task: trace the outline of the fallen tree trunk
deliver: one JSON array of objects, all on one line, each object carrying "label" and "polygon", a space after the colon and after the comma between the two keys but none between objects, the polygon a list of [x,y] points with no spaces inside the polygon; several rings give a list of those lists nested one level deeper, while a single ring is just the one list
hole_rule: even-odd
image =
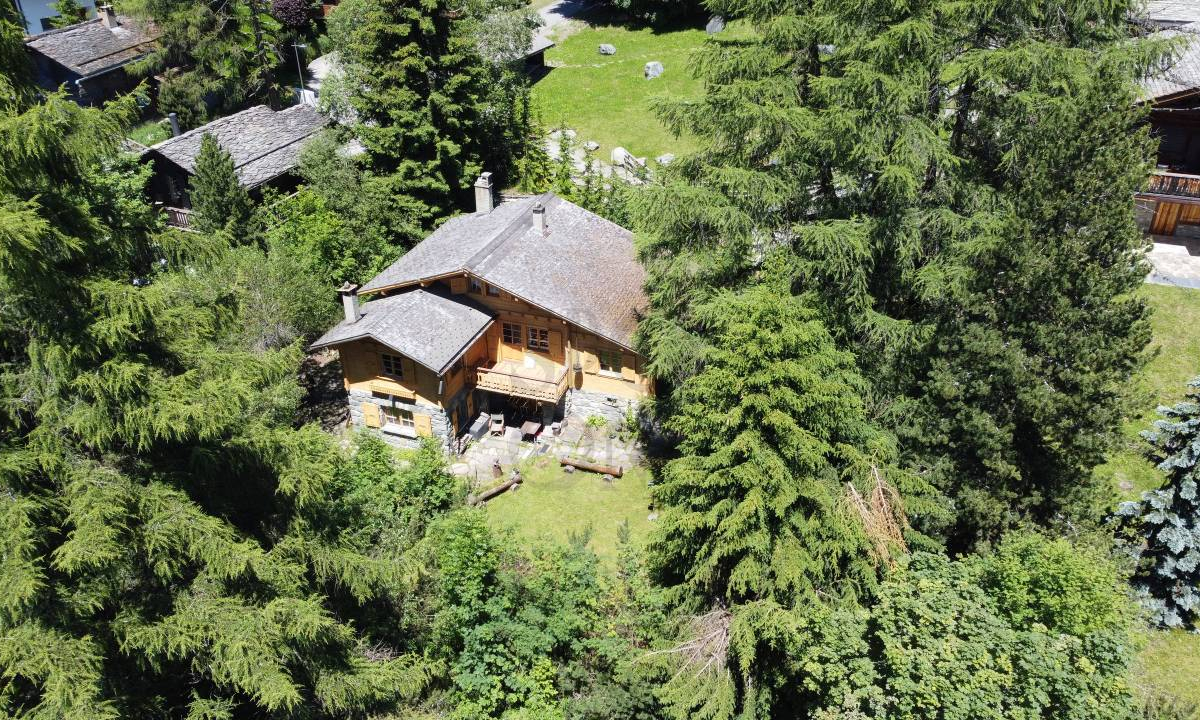
[{"label": "fallen tree trunk", "polygon": [[468,504],[473,505],[479,505],[503,493],[522,482],[522,477],[518,475],[513,477],[501,484],[480,493],[479,495],[468,498]]},{"label": "fallen tree trunk", "polygon": [[623,468],[619,466],[614,467],[601,465],[579,460],[575,460],[563,457],[560,461],[560,465],[565,466],[569,466],[583,470],[597,473],[610,475],[616,478],[622,477],[623,472]]}]

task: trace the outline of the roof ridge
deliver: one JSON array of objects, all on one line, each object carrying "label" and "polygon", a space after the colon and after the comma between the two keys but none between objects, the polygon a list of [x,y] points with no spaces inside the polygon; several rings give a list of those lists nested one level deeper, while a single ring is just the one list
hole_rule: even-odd
[{"label": "roof ridge", "polygon": [[[516,217],[482,248],[465,261],[463,269],[474,272],[474,268],[482,264],[507,241],[518,234],[523,235],[528,229],[532,229],[533,225],[532,216],[528,213],[522,213]],[[556,197],[551,191],[534,197],[539,202],[547,196]],[[521,234],[516,232],[522,230]]]},{"label": "roof ridge", "polygon": [[150,149],[157,149],[165,147],[193,136],[202,132],[207,133],[211,127],[220,123],[226,123],[239,116],[262,109],[266,109],[271,113],[277,113],[265,104],[260,104],[242,110],[232,114],[218,118],[198,127],[184,132],[179,135],[164,140],[150,147]]},{"label": "roof ridge", "polygon": [[101,22],[101,17],[86,19],[80,22],[69,25],[64,27],[54,28],[26,36],[26,41],[31,41],[77,29],[81,27],[92,23]]}]

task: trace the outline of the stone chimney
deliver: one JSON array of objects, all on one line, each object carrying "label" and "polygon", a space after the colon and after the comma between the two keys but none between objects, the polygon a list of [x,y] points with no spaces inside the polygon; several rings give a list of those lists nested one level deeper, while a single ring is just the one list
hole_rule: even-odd
[{"label": "stone chimney", "polygon": [[358,285],[347,281],[338,291],[343,303],[346,323],[355,323],[360,319],[361,315],[358,297]]},{"label": "stone chimney", "polygon": [[492,179],[492,173],[488,172],[483,172],[474,184],[476,208],[476,213],[483,214],[490,213],[494,208],[494,200]]},{"label": "stone chimney", "polygon": [[110,29],[118,27],[119,23],[116,13],[112,5],[108,4],[98,6],[97,11],[98,15],[106,27]]},{"label": "stone chimney", "polygon": [[172,137],[178,137],[181,133],[177,113],[173,112],[168,113],[168,118],[171,130]]},{"label": "stone chimney", "polygon": [[547,233],[546,208],[542,203],[538,202],[534,206],[532,210],[534,226],[540,234],[544,235]]}]

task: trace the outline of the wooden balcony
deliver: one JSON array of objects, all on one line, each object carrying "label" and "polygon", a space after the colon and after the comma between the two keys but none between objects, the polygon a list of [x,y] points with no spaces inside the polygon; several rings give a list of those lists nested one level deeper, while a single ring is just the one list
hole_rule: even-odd
[{"label": "wooden balcony", "polygon": [[1200,199],[1200,175],[1194,175],[1161,171],[1157,171],[1151,175],[1146,194],[1151,195],[1196,199]]},{"label": "wooden balcony", "polygon": [[179,208],[167,206],[163,208],[166,215],[168,225],[183,230],[191,230],[190,223],[190,217],[193,212],[189,209]]},{"label": "wooden balcony", "polygon": [[568,368],[538,357],[531,362],[524,362],[510,360],[498,362],[490,368],[481,367],[474,369],[475,384],[478,389],[544,402],[556,403],[564,394],[568,386]]}]

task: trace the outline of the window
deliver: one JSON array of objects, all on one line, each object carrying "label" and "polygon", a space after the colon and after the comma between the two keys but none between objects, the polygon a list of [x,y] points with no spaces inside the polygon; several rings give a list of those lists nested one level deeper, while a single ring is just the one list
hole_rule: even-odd
[{"label": "window", "polygon": [[620,374],[622,369],[622,355],[620,351],[604,350],[600,349],[597,353],[601,372],[616,374]]},{"label": "window", "polygon": [[403,380],[403,367],[401,357],[388,354],[381,354],[381,359],[383,374],[397,380]]},{"label": "window", "polygon": [[495,297],[499,297],[501,293],[500,292],[499,288],[489,285],[487,287],[487,295]]},{"label": "window", "polygon": [[549,352],[549,339],[548,330],[543,328],[528,327],[528,340],[527,347],[532,350],[543,352]]},{"label": "window", "polygon": [[504,343],[519,345],[522,343],[522,326],[518,324],[506,322],[502,324],[502,335]]},{"label": "window", "polygon": [[413,412],[395,407],[384,406],[380,408],[384,432],[401,435],[416,436]]},{"label": "window", "polygon": [[469,288],[470,292],[479,294],[483,293],[482,284],[477,278],[471,277],[469,280]]}]

